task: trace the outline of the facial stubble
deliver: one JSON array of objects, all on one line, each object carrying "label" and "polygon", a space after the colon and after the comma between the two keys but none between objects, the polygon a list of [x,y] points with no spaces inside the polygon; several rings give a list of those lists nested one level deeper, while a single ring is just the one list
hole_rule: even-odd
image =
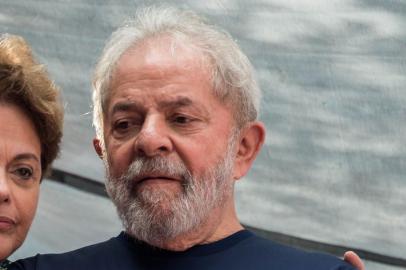
[{"label": "facial stubble", "polygon": [[[120,218],[127,233],[136,239],[144,241],[154,246],[161,246],[166,242],[190,231],[206,222],[209,216],[216,207],[220,207],[232,193],[233,185],[231,178],[233,167],[233,144],[234,140],[230,140],[226,154],[216,162],[212,168],[208,168],[201,176],[194,176],[186,167],[182,161],[178,160],[174,161],[162,156],[157,156],[150,158],[140,157],[134,160],[125,174],[120,177],[115,178],[108,174],[106,189],[116,207]],[[137,187],[138,183],[134,182],[138,175],[158,174],[181,179],[179,192],[173,192],[157,187]]]}]

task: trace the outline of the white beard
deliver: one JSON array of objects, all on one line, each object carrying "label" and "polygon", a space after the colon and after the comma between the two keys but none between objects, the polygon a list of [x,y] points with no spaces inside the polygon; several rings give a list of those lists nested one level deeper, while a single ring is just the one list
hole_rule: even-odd
[{"label": "white beard", "polygon": [[[215,167],[208,169],[201,177],[194,177],[181,161],[174,162],[164,157],[158,156],[151,158],[140,157],[133,161],[125,174],[118,178],[114,178],[108,172],[107,177],[106,188],[109,195],[116,207],[119,216],[127,233],[136,238],[155,246],[160,246],[164,243],[180,235],[191,231],[197,226],[205,222],[214,208],[221,206],[232,193],[233,187],[232,177],[233,165],[233,139],[231,139],[225,156],[217,162]],[[175,194],[166,190],[146,188],[139,190],[133,180],[138,175],[151,173],[167,175],[182,179],[181,192]]]}]

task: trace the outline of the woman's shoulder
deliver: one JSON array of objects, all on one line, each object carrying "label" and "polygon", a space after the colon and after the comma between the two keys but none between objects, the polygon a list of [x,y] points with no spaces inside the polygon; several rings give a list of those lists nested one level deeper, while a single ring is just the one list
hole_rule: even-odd
[{"label": "woman's shoulder", "polygon": [[[107,258],[109,258],[114,254],[119,253],[122,249],[122,243],[120,243],[120,236],[118,237],[114,237],[107,241],[92,245],[68,252],[59,254],[38,254],[35,256],[29,258],[21,259],[11,264],[7,270],[15,270],[19,269],[32,270],[39,269],[43,270],[66,269],[75,269],[79,270],[84,269],[103,269],[103,268],[106,263]],[[100,268],[97,266],[103,266]]]},{"label": "woman's shoulder", "polygon": [[7,260],[0,262],[0,270],[8,270],[8,268],[10,264],[11,263]]}]

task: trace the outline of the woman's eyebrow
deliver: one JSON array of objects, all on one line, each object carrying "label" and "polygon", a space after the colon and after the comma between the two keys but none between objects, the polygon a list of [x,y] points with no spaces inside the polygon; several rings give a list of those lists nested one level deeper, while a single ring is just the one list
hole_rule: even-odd
[{"label": "woman's eyebrow", "polygon": [[34,160],[38,162],[40,162],[40,161],[36,155],[31,153],[21,153],[23,154],[18,154],[15,158],[14,156],[14,160],[25,160],[30,159]]}]

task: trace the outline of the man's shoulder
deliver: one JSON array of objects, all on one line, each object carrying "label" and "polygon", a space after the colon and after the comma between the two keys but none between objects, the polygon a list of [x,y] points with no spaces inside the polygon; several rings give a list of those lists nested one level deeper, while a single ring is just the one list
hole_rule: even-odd
[{"label": "man's shoulder", "polygon": [[[245,231],[227,240],[216,243],[208,250],[203,247],[197,247],[198,254],[186,252],[186,256],[173,255],[168,257],[166,253],[162,256],[151,256],[147,251],[141,252],[142,246],[131,244],[126,236],[122,234],[110,240],[62,254],[45,254],[17,261],[10,269],[48,270],[95,269],[101,270],[114,269],[144,269],[144,265],[149,265],[148,269],[162,269],[162,264],[167,269],[187,269],[191,268],[198,269],[219,269],[252,269],[305,270],[309,269],[316,270],[320,269],[337,270],[353,270],[353,268],[341,260],[333,256],[319,253],[312,253],[279,244]],[[157,251],[153,250],[155,255]]]},{"label": "man's shoulder", "polygon": [[56,254],[39,254],[33,257],[19,260],[12,264],[11,270],[16,269],[39,269],[43,270],[60,269],[60,270],[67,269],[75,269],[79,270],[84,269],[115,269],[110,267],[113,266],[120,260],[119,256],[123,256],[126,251],[126,247],[123,240],[123,233],[118,236],[110,239],[106,241],[84,247],[64,253]]},{"label": "man's shoulder", "polygon": [[288,246],[260,237],[253,234],[253,236],[240,243],[236,249],[240,249],[241,261],[249,261],[255,269],[310,269],[317,270],[315,269],[344,270],[350,270],[355,269],[342,260],[334,256],[327,254],[316,252],[310,252]]}]

